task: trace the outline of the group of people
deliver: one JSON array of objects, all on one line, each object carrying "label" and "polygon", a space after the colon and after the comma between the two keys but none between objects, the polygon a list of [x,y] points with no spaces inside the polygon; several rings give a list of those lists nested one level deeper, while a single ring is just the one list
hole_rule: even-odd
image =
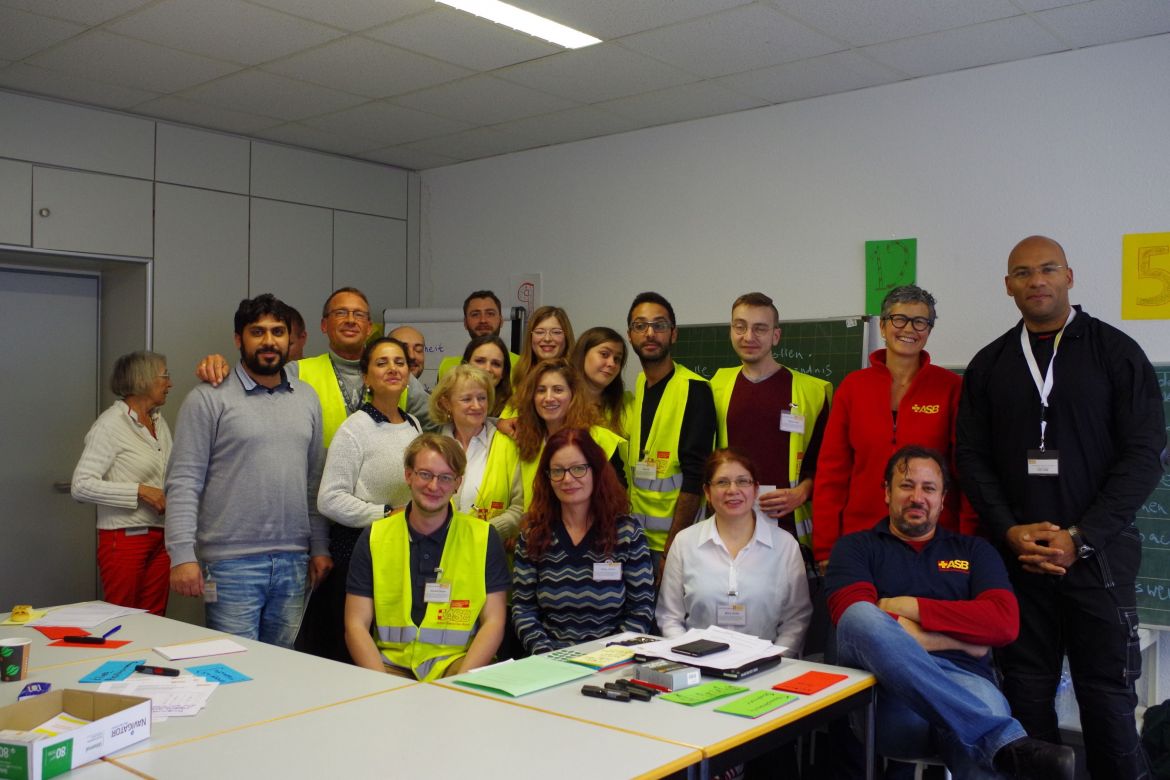
[{"label": "group of people", "polygon": [[[270,294],[242,301],[234,319],[239,364],[211,354],[197,367],[202,383],[183,401],[173,439],[159,412],[171,383],[164,358],[144,351],[119,359],[110,387],[120,399],[95,422],[73,478],[74,497],[99,504],[99,562],[106,599],[163,612],[168,589],[204,599],[209,627],[423,680],[469,670],[505,654],[541,653],[625,630],[675,635],[716,624],[772,640],[785,654],[800,655],[814,611],[808,583],[824,580],[834,634],[828,658],[872,671],[879,681],[878,747],[891,758],[940,753],[957,776],[1072,777],[1072,752],[1060,745],[1053,700],[1067,654],[1084,726],[1089,771],[1094,778],[1142,777],[1147,767],[1133,721],[1139,668],[1134,584],[1141,551],[1133,516],[1162,473],[1165,438],[1161,395],[1149,361],[1132,339],[1069,303],[1074,274],[1058,242],[1033,235],[1011,250],[1004,283],[1023,320],[976,355],[962,377],[932,364],[925,348],[937,320],[935,299],[913,284],[888,293],[879,318],[884,346],[837,388],[776,362],[780,315],[769,296],[749,292],[732,303],[729,337],[741,364],[705,379],[671,359],[678,327],[673,306],[655,291],[637,294],[628,310],[625,336],[607,327],[589,328],[578,339],[564,309],[542,306],[527,321],[521,353],[513,356],[500,338],[501,302],[490,290],[471,293],[462,306],[469,343],[461,359],[448,357],[430,391],[419,380],[426,354],[421,333],[406,325],[376,339],[368,301],[355,287],[334,291],[321,311],[329,352],[289,362],[297,314]],[[628,341],[642,368],[631,390],[623,385]]]}]

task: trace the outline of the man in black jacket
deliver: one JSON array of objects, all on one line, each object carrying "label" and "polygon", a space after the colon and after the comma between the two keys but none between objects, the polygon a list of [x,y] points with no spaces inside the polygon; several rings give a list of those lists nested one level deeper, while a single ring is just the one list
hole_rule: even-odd
[{"label": "man in black jacket", "polygon": [[1134,586],[1142,552],[1134,515],[1161,477],[1159,455],[1166,443],[1161,394],[1150,362],[1133,339],[1068,303],[1074,277],[1061,245],[1049,238],[1034,235],[1021,241],[1010,253],[1005,284],[1022,315],[1022,322],[976,354],[965,374],[957,428],[957,461],[962,487],[979,514],[983,529],[1002,550],[1020,606],[1020,638],[997,654],[1005,676],[1004,690],[1015,716],[1033,737],[1060,741],[1054,702],[1063,656],[1067,654],[1080,709],[1090,775],[1099,778],[1143,778],[1148,771],[1135,726],[1135,679],[1141,674]]}]

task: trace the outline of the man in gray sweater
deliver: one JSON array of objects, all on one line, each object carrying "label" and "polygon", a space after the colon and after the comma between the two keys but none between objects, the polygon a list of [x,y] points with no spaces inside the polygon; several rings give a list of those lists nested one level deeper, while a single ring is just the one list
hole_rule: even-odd
[{"label": "man in gray sweater", "polygon": [[307,583],[315,583],[330,571],[327,521],[316,512],[316,496],[324,459],[321,406],[311,387],[286,373],[290,324],[289,307],[269,293],[242,301],[235,315],[235,338],[242,360],[218,388],[203,384],[190,391],[180,410],[166,483],[167,500],[166,545],[172,561],[171,587],[181,595],[204,598],[209,628],[290,648],[302,617]]}]

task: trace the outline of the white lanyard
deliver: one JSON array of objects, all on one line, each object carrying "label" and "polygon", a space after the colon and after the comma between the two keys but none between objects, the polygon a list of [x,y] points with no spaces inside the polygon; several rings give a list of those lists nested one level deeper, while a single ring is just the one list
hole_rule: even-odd
[{"label": "white lanyard", "polygon": [[1021,326],[1021,348],[1040,397],[1041,406],[1040,421],[1040,451],[1045,451],[1045,439],[1047,420],[1048,399],[1054,384],[1054,362],[1064,331],[1076,315],[1076,309],[1070,308],[1070,312],[1063,326],[1054,339],[1052,355],[1045,373],[1042,379],[1026,326]]},{"label": "white lanyard", "polygon": [[736,562],[732,561],[729,567],[728,584],[728,596],[734,599],[738,599],[737,572]]}]

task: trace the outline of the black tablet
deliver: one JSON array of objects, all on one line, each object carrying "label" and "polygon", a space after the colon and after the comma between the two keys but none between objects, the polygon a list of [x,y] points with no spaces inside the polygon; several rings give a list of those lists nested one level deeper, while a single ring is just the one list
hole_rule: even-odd
[{"label": "black tablet", "polygon": [[729,644],[706,639],[702,639],[671,647],[671,650],[676,653],[692,657],[701,657],[725,650],[730,648]]}]

